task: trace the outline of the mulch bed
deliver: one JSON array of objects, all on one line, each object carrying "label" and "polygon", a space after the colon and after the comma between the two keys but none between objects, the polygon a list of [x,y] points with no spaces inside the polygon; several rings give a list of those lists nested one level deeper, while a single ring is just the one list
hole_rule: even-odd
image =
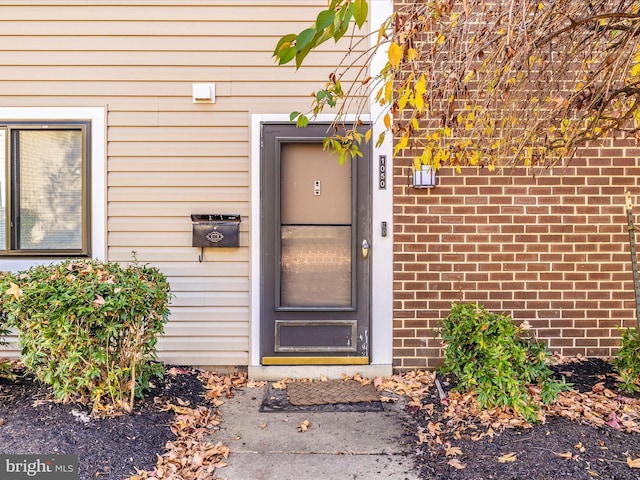
[{"label": "mulch bed", "polygon": [[0,454],[71,454],[79,456],[79,479],[121,480],[137,473],[135,469],[154,470],[158,455],[163,453],[166,442],[175,438],[170,426],[176,414],[163,408],[168,402],[189,405],[205,405],[203,384],[197,377],[197,373],[186,369],[174,369],[173,373],[153,381],[155,387],[137,404],[133,414],[99,419],[90,417],[87,409],[75,404],[60,405],[52,401],[53,395],[48,387],[19,372],[16,381],[0,380]]},{"label": "mulch bed", "polygon": [[[432,388],[422,400],[423,405],[433,406],[432,410],[410,405],[408,420],[415,431],[419,432],[418,465],[422,478],[467,480],[484,479],[509,479],[554,480],[564,478],[577,480],[584,479],[640,480],[640,469],[629,467],[628,459],[635,460],[640,457],[640,433],[630,432],[621,424],[606,417],[599,420],[602,424],[597,426],[583,418],[577,421],[557,416],[547,416],[545,423],[524,427],[508,428],[486,434],[486,427],[468,421],[462,429],[457,422],[445,416],[446,404],[442,403],[437,390]],[[609,364],[599,359],[592,359],[584,361],[564,363],[553,367],[557,376],[564,375],[575,390],[585,393],[606,391],[612,401],[620,402],[637,413],[640,405],[632,400],[639,398],[637,394],[620,395]],[[453,379],[441,378],[445,391],[450,392]],[[438,435],[429,436],[427,432],[436,430]],[[423,441],[430,438],[437,438],[437,441]]]},{"label": "mulch bed", "polygon": [[[532,426],[488,430],[486,425],[470,416],[466,419],[446,416],[448,405],[442,402],[436,388],[427,381],[398,376],[392,391],[411,395],[404,412],[407,436],[416,443],[416,469],[424,479],[593,479],[640,480],[640,468],[630,468],[628,459],[640,459],[640,433],[630,431],[622,416],[611,418],[603,416],[599,424],[585,419],[584,415],[573,420],[557,415],[564,407],[547,416],[545,423]],[[233,379],[208,377],[208,385],[204,385],[198,371],[173,366],[164,378],[154,380],[155,388],[137,405],[134,414],[101,419],[88,417],[86,409],[74,404],[60,405],[52,401],[50,390],[27,376],[20,376],[14,381],[0,380],[0,454],[73,454],[79,456],[80,480],[98,479],[121,480],[141,470],[152,471],[160,466],[158,455],[165,454],[163,468],[169,468],[172,457],[165,453],[167,442],[179,443],[196,452],[199,439],[190,437],[182,443],[176,441],[176,422],[191,432],[204,431],[215,425],[215,400],[232,396]],[[638,396],[620,396],[608,363],[599,360],[565,363],[554,368],[591,402],[603,401],[616,402],[638,413],[640,405]],[[203,409],[198,411],[207,427],[188,424],[196,409]],[[452,380],[438,376],[447,394],[452,398]],[[205,448],[224,455],[224,447],[210,445]],[[376,379],[376,386],[382,391],[387,380]],[[188,450],[176,449],[176,463]],[[466,405],[460,404],[461,418],[467,414]],[[421,378],[430,378],[427,372]]]}]

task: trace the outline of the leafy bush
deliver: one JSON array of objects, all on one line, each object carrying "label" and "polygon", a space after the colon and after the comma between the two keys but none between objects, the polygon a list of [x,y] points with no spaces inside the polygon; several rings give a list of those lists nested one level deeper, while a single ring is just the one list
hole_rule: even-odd
[{"label": "leafy bush", "polygon": [[[4,338],[12,332],[5,326],[7,325],[6,314],[5,312],[0,310],[0,346],[8,344],[7,343]],[[6,359],[0,357],[0,378],[12,379],[13,375],[11,371],[11,366],[10,362]]]},{"label": "leafy bush", "polygon": [[107,409],[131,410],[135,397],[141,397],[152,376],[162,374],[162,366],[155,361],[157,338],[163,331],[168,318],[169,285],[165,277],[157,269],[138,265],[124,267],[116,263],[103,263],[96,261],[68,260],[55,265],[34,267],[28,271],[2,279],[3,305],[11,324],[17,328],[22,349],[22,359],[26,367],[39,379],[50,386],[59,400],[92,403],[95,411]]},{"label": "leafy bush", "polygon": [[616,358],[611,361],[614,370],[620,375],[620,388],[625,391],[630,392],[635,392],[640,391],[639,385],[640,381],[640,342],[637,328],[628,328],[626,329],[621,329],[622,334],[621,347]]},{"label": "leafy bush", "polygon": [[537,421],[536,412],[538,408],[536,401],[537,396],[546,404],[553,402],[559,392],[570,387],[564,380],[559,381],[552,378],[552,372],[547,363],[549,353],[544,344],[532,338],[524,336],[525,326],[517,327],[509,315],[490,313],[477,304],[454,304],[450,313],[443,321],[440,331],[445,347],[445,353],[442,371],[454,374],[459,382],[456,388],[465,391],[472,391],[478,393],[478,403],[482,408],[503,407],[510,408],[529,421]]}]

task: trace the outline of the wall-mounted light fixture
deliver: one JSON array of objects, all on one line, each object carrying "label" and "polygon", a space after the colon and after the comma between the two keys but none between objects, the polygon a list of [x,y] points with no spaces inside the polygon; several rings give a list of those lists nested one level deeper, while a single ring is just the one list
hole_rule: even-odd
[{"label": "wall-mounted light fixture", "polygon": [[420,167],[412,166],[410,172],[410,183],[413,188],[434,188],[436,185],[436,176],[435,171],[430,165],[421,164]]}]

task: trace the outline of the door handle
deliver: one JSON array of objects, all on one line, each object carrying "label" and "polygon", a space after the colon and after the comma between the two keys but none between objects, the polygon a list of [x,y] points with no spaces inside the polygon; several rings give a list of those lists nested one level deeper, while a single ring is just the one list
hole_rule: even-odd
[{"label": "door handle", "polygon": [[367,259],[369,254],[370,246],[367,240],[365,238],[362,242],[361,246],[362,250],[362,257],[363,259]]}]

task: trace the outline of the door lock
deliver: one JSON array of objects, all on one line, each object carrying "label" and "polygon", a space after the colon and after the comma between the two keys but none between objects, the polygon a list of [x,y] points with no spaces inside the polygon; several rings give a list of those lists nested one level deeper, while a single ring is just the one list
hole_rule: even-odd
[{"label": "door lock", "polygon": [[370,246],[366,239],[365,238],[362,242],[361,246],[362,248],[362,257],[363,259],[367,259],[368,258]]}]

